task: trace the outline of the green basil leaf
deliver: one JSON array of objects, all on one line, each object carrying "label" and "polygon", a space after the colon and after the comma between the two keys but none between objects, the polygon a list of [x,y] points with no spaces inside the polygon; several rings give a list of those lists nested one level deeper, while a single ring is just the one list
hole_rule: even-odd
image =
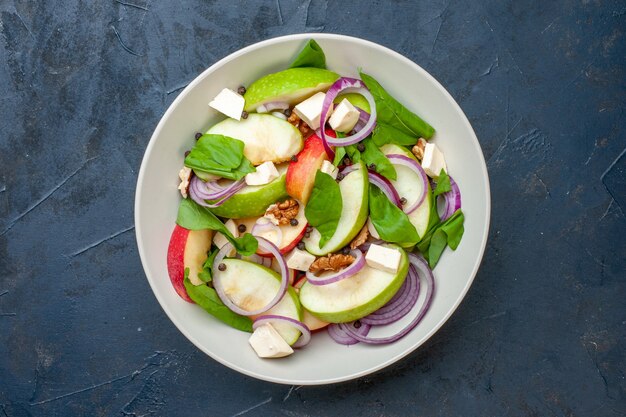
[{"label": "green basil leaf", "polygon": [[314,67],[324,69],[326,69],[325,55],[322,49],[316,41],[311,39],[305,46],[293,62],[289,68],[306,67]]},{"label": "green basil leaf", "polygon": [[230,179],[237,180],[243,177],[248,173],[256,171],[254,167],[247,158],[243,156],[244,144],[242,141],[221,135],[209,134],[204,134],[196,143],[185,160],[185,165],[191,168]]},{"label": "green basil leaf", "polygon": [[369,191],[369,200],[370,218],[380,237],[385,241],[406,244],[414,244],[419,241],[419,235],[406,214],[388,199],[386,195],[376,186],[370,184]]},{"label": "green basil leaf", "polygon": [[360,159],[364,161],[367,166],[373,164],[377,167],[375,171],[391,180],[395,180],[397,177],[396,171],[393,165],[374,143],[371,138],[367,138],[362,141],[366,149],[360,154],[361,158]]},{"label": "green basil leaf", "polygon": [[452,191],[451,190],[451,186],[449,177],[443,168],[442,168],[438,178],[436,187],[433,193],[435,197],[446,192]]},{"label": "green basil leaf", "polygon": [[388,143],[395,144],[401,146],[412,146],[416,144],[418,139],[417,137],[410,135],[388,124],[380,122],[378,122],[372,133],[372,139],[377,146],[382,146]]},{"label": "green basil leaf", "polygon": [[258,241],[249,232],[236,239],[220,220],[206,208],[199,205],[189,198],[181,201],[178,212],[176,223],[182,227],[192,230],[202,230],[207,229],[216,231],[222,233],[233,245],[237,251],[243,255],[248,256],[256,252],[258,245]]},{"label": "green basil leaf", "polygon": [[236,329],[248,332],[252,332],[252,321],[250,318],[236,314],[223,304],[215,290],[205,285],[194,286],[188,279],[188,269],[185,270],[184,285],[188,295],[193,301],[207,312],[224,323]]},{"label": "green basil leaf", "polygon": [[383,89],[383,87],[372,77],[362,72],[360,74],[361,78],[368,88],[374,97],[376,103],[377,115],[377,123],[383,122],[409,135],[421,137],[428,139],[432,137],[435,131],[434,128],[427,123],[418,116],[410,111]]},{"label": "green basil leaf", "polygon": [[313,188],[308,202],[305,208],[305,215],[309,224],[317,229],[320,233],[321,237],[319,245],[323,247],[328,240],[332,237],[336,230],[341,214],[343,202],[339,186],[335,180],[329,175],[318,170],[316,174]]}]

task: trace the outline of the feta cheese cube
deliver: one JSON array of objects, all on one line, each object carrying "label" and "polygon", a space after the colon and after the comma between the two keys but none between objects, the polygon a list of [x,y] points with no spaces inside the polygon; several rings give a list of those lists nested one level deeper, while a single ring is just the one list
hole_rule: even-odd
[{"label": "feta cheese cube", "polygon": [[368,216],[367,223],[367,227],[369,232],[372,237],[376,239],[380,239],[380,236],[375,227],[371,221],[371,220]]},{"label": "feta cheese cube", "polygon": [[[319,92],[295,106],[293,110],[298,116],[302,120],[310,127],[314,130],[320,128],[321,122],[321,115],[323,103],[326,95],[322,92]],[[332,111],[332,103],[329,111],[329,115]]]},{"label": "feta cheese cube", "polygon": [[253,333],[249,339],[250,344],[259,357],[264,358],[278,358],[287,356],[293,353],[293,349],[289,345],[274,328],[270,323],[258,327]]},{"label": "feta cheese cube", "polygon": [[241,115],[245,105],[245,101],[244,97],[233,91],[225,87],[209,104],[209,106],[231,118],[238,120],[241,120]]},{"label": "feta cheese cube", "polygon": [[[221,249],[228,241],[225,236],[221,233],[218,232],[214,234],[213,242],[217,247]],[[231,233],[235,237],[239,236],[237,225],[232,219],[225,222],[225,226]],[[231,256],[235,251],[234,247],[233,250],[227,256]]]},{"label": "feta cheese cube", "polygon": [[329,120],[329,123],[332,129],[341,132],[347,132],[351,131],[359,120],[360,113],[345,97],[334,110]]},{"label": "feta cheese cube", "polygon": [[367,265],[373,268],[394,274],[397,273],[401,259],[401,254],[398,250],[374,244],[371,244],[365,258]]},{"label": "feta cheese cube", "polygon": [[279,174],[273,162],[267,161],[256,167],[256,171],[248,174],[245,177],[245,181],[247,185],[263,185],[268,183],[279,177]]},{"label": "feta cheese cube", "polygon": [[427,175],[432,178],[437,179],[442,169],[447,173],[447,168],[443,154],[438,148],[435,144],[430,143],[426,143],[422,160],[421,165]]},{"label": "feta cheese cube", "polygon": [[323,172],[329,175],[334,179],[336,179],[338,174],[338,168],[337,168],[330,162],[326,160],[324,160],[320,169]]},{"label": "feta cheese cube", "polygon": [[315,256],[306,251],[295,248],[286,256],[286,261],[289,268],[301,271],[308,271],[311,265],[315,260]]},{"label": "feta cheese cube", "polygon": [[189,168],[185,166],[183,166],[183,167],[179,172],[179,177],[181,181],[178,187],[183,198],[187,198],[190,181],[192,172],[191,168]]}]

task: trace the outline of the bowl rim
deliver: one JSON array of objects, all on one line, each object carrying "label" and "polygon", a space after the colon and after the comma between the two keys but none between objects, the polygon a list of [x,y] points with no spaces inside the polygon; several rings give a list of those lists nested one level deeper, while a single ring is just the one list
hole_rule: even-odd
[{"label": "bowl rim", "polygon": [[[490,227],[491,209],[491,196],[489,178],[486,164],[480,143],[467,117],[457,102],[438,80],[416,63],[393,49],[365,39],[340,34],[311,32],[279,36],[251,44],[228,55],[207,68],[190,82],[169,106],[159,121],[146,147],[138,175],[135,197],[134,211],[135,233],[139,255],[145,275],[158,302],[168,317],[181,333],[200,350],[218,362],[242,374],[258,379],[270,382],[291,385],[321,385],[337,383],[352,380],[376,372],[389,366],[410,354],[432,337],[448,320],[457,309],[465,297],[474,280],[484,256]],[[478,147],[483,181],[486,193],[485,225],[482,236],[482,243],[468,281],[453,305],[438,323],[421,339],[408,349],[385,360],[375,366],[339,377],[314,380],[287,379],[260,374],[219,357],[201,345],[194,335],[187,331],[182,323],[166,305],[156,290],[153,281],[145,266],[148,258],[144,251],[142,237],[142,228],[138,213],[141,211],[140,191],[145,177],[146,162],[150,157],[158,137],[166,121],[177,106],[200,81],[217,69],[229,62],[252,51],[289,40],[307,40],[310,39],[342,40],[356,43],[379,50],[402,61],[426,78],[453,103],[453,107],[470,133],[471,139]]]}]

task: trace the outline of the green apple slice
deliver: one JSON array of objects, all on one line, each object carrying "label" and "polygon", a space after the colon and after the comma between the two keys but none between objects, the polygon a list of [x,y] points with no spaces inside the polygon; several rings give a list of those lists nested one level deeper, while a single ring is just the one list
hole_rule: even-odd
[{"label": "green apple slice", "polygon": [[342,210],[336,231],[323,247],[319,246],[321,236],[319,232],[315,229],[310,233],[310,237],[304,239],[307,251],[316,256],[321,256],[339,250],[349,243],[359,232],[365,224],[368,214],[368,178],[365,166],[362,162],[359,162],[359,168],[349,173],[339,184],[342,200]]},{"label": "green apple slice", "polygon": [[[244,260],[227,258],[222,261],[226,266],[225,271],[217,271],[226,295],[239,307],[249,311],[259,309],[266,305],[273,299],[280,287],[280,276],[277,272],[258,264]],[[270,314],[283,316],[302,321],[302,311],[298,297],[294,289],[290,286],[281,301],[262,315]],[[294,327],[285,323],[276,322],[271,324],[290,346],[297,341],[301,333]]]},{"label": "green apple slice", "polygon": [[277,163],[287,161],[303,149],[303,138],[299,130],[289,122],[269,114],[251,114],[245,119],[237,120],[229,118],[215,125],[208,130],[207,134],[219,134],[240,140],[244,143],[244,155],[255,166],[268,161]]},{"label": "green apple slice", "polygon": [[[413,171],[404,166],[394,165],[397,175],[397,180],[390,180],[401,198],[405,198],[408,204],[413,204],[422,192],[422,182]],[[408,215],[410,221],[416,229],[417,232],[420,237],[424,236],[429,222],[432,201],[430,184],[428,184],[427,195],[423,202],[418,208]],[[394,154],[406,155],[406,156],[416,160],[413,154],[405,148],[399,146],[394,144],[387,144],[380,148],[385,155]]]},{"label": "green apple slice", "polygon": [[246,186],[218,207],[209,209],[212,213],[218,216],[234,219],[238,219],[250,217],[257,217],[263,215],[269,206],[275,202],[285,200],[288,196],[285,185],[286,172],[287,168],[286,164],[277,167],[280,177],[267,184],[256,186]]},{"label": "green apple slice", "polygon": [[244,96],[245,100],[245,110],[249,112],[255,111],[258,106],[271,102],[286,102],[291,105],[297,104],[307,98],[320,91],[325,91],[339,78],[339,74],[323,69],[306,67],[308,68],[293,68],[267,75],[253,82],[248,88]]},{"label": "green apple slice", "polygon": [[406,277],[408,270],[408,258],[405,251],[396,245],[386,244],[385,246],[399,250],[402,255],[398,272],[394,274],[365,265],[359,272],[352,276],[331,284],[318,286],[307,282],[301,287],[299,295],[301,304],[304,308],[323,321],[334,323],[348,322],[359,319],[379,309],[391,299],[401,287]]},{"label": "green apple slice", "polygon": [[335,98],[333,102],[338,105],[344,98],[348,100],[352,105],[361,109],[370,114],[370,104],[365,97],[357,93],[347,93],[345,94],[341,94]]}]

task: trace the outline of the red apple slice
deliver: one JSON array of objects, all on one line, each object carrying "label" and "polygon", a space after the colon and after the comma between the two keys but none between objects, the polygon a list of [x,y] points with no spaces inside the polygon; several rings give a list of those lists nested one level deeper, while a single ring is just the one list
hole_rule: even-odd
[{"label": "red apple slice", "polygon": [[[278,246],[281,254],[285,254],[292,250],[304,236],[306,232],[307,220],[304,211],[304,207],[301,203],[296,219],[298,223],[295,227],[289,224],[277,226],[280,228],[282,235],[282,241]],[[238,226],[242,224],[246,226],[246,231],[251,232],[256,222],[260,218],[248,218],[244,219],[235,220]],[[256,253],[261,256],[271,256],[271,254],[260,251]]]},{"label": "red apple slice", "polygon": [[[322,139],[315,134],[313,134],[305,141],[303,150],[298,153],[296,161],[290,162],[286,176],[286,189],[288,194],[292,197],[306,204],[312,190],[317,170],[319,170],[324,160],[328,160],[331,158],[326,153]],[[329,130],[327,134],[332,137],[335,137],[334,132]]]},{"label": "red apple slice", "polygon": [[195,285],[199,285],[203,282],[198,278],[198,274],[202,269],[202,267],[208,256],[207,254],[211,245],[213,232],[209,230],[190,230],[176,225],[172,233],[168,247],[167,260],[168,273],[173,286],[180,297],[189,302],[193,302],[189,297],[184,286],[184,270],[189,267],[189,280]]}]

